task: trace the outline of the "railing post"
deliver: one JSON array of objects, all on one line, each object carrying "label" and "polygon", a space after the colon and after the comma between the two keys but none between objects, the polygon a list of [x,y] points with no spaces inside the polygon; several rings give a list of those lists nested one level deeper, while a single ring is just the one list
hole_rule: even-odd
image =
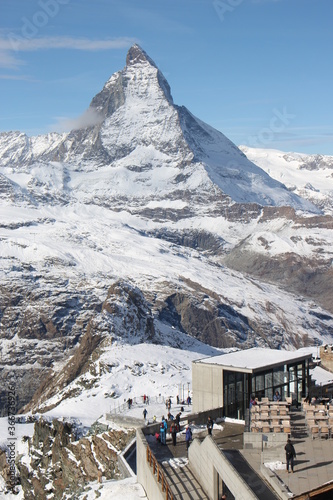
[{"label": "railing post", "polygon": [[149,465],[153,467],[153,475],[155,475],[156,473],[158,483],[161,483],[162,491],[163,492],[165,492],[166,497],[165,495],[166,500],[174,500],[174,498],[169,486],[166,478],[157,460],[152,451],[148,445],[146,449],[146,458]]}]

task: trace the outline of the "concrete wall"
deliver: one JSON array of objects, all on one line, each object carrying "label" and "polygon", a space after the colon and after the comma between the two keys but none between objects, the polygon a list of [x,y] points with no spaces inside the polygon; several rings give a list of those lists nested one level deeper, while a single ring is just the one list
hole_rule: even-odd
[{"label": "concrete wall", "polygon": [[280,480],[279,476],[273,471],[266,467],[262,465],[260,470],[262,475],[265,479],[266,481],[277,494],[279,499],[284,500],[290,500],[290,491],[287,486],[284,482]]},{"label": "concrete wall", "polygon": [[217,499],[218,475],[222,479],[237,500],[255,500],[257,497],[248,486],[244,480],[239,476],[236,470],[224,456],[216,445],[211,436],[207,436],[202,443],[197,439],[194,440],[189,449],[189,465],[195,474],[200,480],[201,485],[210,499],[213,500]]},{"label": "concrete wall", "polygon": [[136,447],[136,439],[134,438],[123,451],[119,456],[118,454],[118,466],[124,478],[133,477],[137,476],[136,475],[127,462],[127,458],[130,454],[134,452]]},{"label": "concrete wall", "polygon": [[147,443],[144,435],[141,429],[137,429],[136,434],[136,442],[137,450],[136,448],[137,458],[137,478],[138,482],[142,485],[145,491],[148,498],[156,500],[165,500],[165,494],[166,493],[162,494],[162,490],[160,485],[158,484],[156,476],[155,477],[153,473],[153,469],[149,465],[147,461]]},{"label": "concrete wall", "polygon": [[258,449],[262,451],[271,448],[284,447],[287,442],[288,437],[288,433],[276,433],[248,432],[244,432],[243,439],[244,449]]},{"label": "concrete wall", "polygon": [[193,412],[198,412],[215,408],[222,407],[223,405],[223,371],[220,366],[202,363],[198,363],[192,362],[192,378],[193,400]]},{"label": "concrete wall", "polygon": [[183,419],[184,420],[189,422],[187,423],[191,423],[193,421],[194,421],[196,425],[206,425],[208,417],[210,415],[214,422],[215,420],[223,417],[223,409],[224,408],[220,407],[218,408],[212,409],[196,413],[192,413]]},{"label": "concrete wall", "polygon": [[322,368],[323,368],[331,372],[333,372],[333,346],[329,345],[325,347],[320,347],[320,354],[321,364]]}]

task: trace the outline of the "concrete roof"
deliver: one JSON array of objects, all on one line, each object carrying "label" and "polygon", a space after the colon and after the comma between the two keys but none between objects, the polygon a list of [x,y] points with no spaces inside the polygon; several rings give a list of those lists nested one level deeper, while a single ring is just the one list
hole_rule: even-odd
[{"label": "concrete roof", "polygon": [[314,367],[311,371],[310,369],[310,374],[313,380],[315,381],[316,385],[322,385],[324,386],[333,384],[333,373],[330,372],[319,366]]},{"label": "concrete roof", "polygon": [[311,357],[311,353],[305,352],[303,350],[295,351],[288,351],[265,348],[252,348],[250,349],[242,350],[220,355],[204,358],[194,361],[194,363],[204,363],[218,365],[228,368],[235,368],[246,371],[256,371],[274,366],[281,365],[292,362],[300,361]]}]

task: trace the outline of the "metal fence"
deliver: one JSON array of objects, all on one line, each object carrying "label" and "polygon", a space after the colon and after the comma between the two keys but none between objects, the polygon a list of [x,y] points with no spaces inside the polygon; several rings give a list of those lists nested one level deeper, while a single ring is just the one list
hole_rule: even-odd
[{"label": "metal fence", "polygon": [[[113,415],[118,414],[124,413],[124,412],[133,407],[138,406],[145,405],[143,397],[139,397],[135,397],[131,399],[131,404],[128,399],[127,402],[125,399],[121,404],[120,400],[115,400],[111,406],[110,404],[110,409],[109,413]],[[163,396],[156,396],[152,397],[149,397],[149,402],[147,405],[155,403],[165,403],[165,397]]]}]

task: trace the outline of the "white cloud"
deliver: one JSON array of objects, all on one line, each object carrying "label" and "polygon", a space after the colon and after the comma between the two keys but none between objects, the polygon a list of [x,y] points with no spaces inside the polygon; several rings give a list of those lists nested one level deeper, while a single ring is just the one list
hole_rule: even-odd
[{"label": "white cloud", "polygon": [[10,69],[15,69],[19,66],[23,64],[23,61],[20,60],[16,57],[12,55],[9,51],[1,49],[1,44],[0,47],[0,67]]},{"label": "white cloud", "polygon": [[50,49],[69,49],[89,51],[104,50],[117,49],[127,47],[135,42],[136,40],[127,37],[114,39],[94,40],[86,38],[63,37],[54,37],[26,38],[12,34],[10,34],[5,38],[0,38],[0,51],[32,51]]},{"label": "white cloud", "polygon": [[5,74],[4,74],[0,74],[0,80],[14,80],[27,81],[31,81],[34,80],[30,77],[26,75]]},{"label": "white cloud", "polygon": [[11,33],[5,37],[0,35],[0,68],[7,68],[16,69],[24,63],[17,57],[17,53],[22,52],[27,52],[43,50],[62,49],[89,51],[110,50],[128,47],[137,41],[134,38],[124,37],[113,39],[101,39],[77,38],[68,36],[54,37],[36,37],[32,38],[24,37]]},{"label": "white cloud", "polygon": [[58,132],[67,132],[71,130],[76,130],[86,128],[92,126],[97,125],[103,121],[103,116],[92,108],[88,108],[83,114],[76,118],[69,118],[59,117],[54,125],[51,126],[52,130],[56,130]]}]

